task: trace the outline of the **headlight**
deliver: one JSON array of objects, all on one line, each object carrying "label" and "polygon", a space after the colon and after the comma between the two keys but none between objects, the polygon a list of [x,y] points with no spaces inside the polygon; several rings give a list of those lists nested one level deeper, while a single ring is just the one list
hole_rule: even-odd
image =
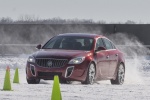
[{"label": "headlight", "polygon": [[32,56],[30,56],[27,61],[30,62],[35,63],[35,58]]},{"label": "headlight", "polygon": [[69,64],[79,64],[83,62],[85,58],[86,57],[76,57],[78,58],[74,58],[69,61]]}]

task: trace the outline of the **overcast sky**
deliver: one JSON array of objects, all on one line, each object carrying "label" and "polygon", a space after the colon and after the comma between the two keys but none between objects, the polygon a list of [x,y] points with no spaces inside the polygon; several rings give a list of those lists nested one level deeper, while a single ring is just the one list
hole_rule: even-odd
[{"label": "overcast sky", "polygon": [[124,22],[128,20],[130,20],[138,22],[143,22],[145,23],[150,22],[150,0],[0,0],[0,18],[5,17],[9,17],[16,20],[20,18],[20,16],[26,16],[24,15],[34,16],[42,19],[46,19],[50,18],[59,17],[65,19],[71,19],[75,18],[82,19],[93,19],[94,21],[103,20],[107,22]]}]

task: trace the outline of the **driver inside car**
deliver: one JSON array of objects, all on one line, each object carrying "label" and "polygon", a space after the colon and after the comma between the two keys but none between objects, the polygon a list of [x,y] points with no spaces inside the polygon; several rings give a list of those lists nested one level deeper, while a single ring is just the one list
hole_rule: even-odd
[{"label": "driver inside car", "polygon": [[91,48],[91,43],[89,39],[84,39],[84,44],[83,48],[86,50],[90,50]]}]

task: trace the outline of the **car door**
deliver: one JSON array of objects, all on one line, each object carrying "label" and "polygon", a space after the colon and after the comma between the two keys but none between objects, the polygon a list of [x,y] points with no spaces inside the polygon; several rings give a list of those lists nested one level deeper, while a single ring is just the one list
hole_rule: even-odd
[{"label": "car door", "polygon": [[103,38],[103,39],[105,46],[107,49],[108,54],[109,66],[108,71],[109,69],[109,78],[112,78],[114,76],[116,68],[117,68],[118,56],[118,55],[117,51],[115,47],[112,43],[112,42],[105,38]]},{"label": "car door", "polygon": [[[108,71],[109,65],[108,56],[107,58],[108,54],[106,50],[100,50],[102,51],[97,51],[96,53],[97,67],[98,79],[107,79],[108,75]],[[96,51],[98,48],[99,47],[104,47],[104,44],[101,38],[99,38],[98,40],[97,38],[96,47]]]}]

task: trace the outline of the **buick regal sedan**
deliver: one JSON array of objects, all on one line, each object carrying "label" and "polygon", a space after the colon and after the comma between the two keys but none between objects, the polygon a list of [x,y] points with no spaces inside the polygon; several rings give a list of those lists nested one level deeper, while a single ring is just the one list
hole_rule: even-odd
[{"label": "buick regal sedan", "polygon": [[27,61],[26,68],[26,77],[28,84],[38,84],[40,81],[40,79],[49,80],[53,80],[54,76],[54,75],[58,75],[61,83],[68,83],[72,81],[78,81],[82,83],[83,84],[92,84],[96,81],[103,80],[110,80],[111,84],[118,84],[120,85],[124,83],[125,71],[125,62],[124,58],[123,53],[119,51],[116,47],[109,39],[104,36],[96,34],[78,33],[64,33],[66,34],[62,34],[52,37],[47,43],[42,46],[43,45],[38,45],[37,47],[39,50],[29,57]]}]

